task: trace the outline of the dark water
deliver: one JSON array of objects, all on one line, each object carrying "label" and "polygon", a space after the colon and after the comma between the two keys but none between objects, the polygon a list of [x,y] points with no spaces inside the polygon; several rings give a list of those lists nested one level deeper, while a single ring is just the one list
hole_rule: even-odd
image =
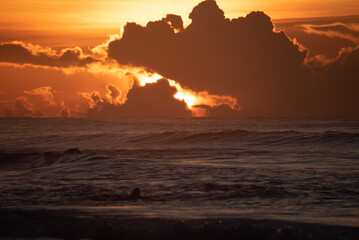
[{"label": "dark water", "polygon": [[[114,216],[118,215],[183,219],[210,218],[241,218],[289,220],[359,227],[359,120],[339,119],[139,119],[0,119],[0,205],[1,209],[32,210],[51,210],[82,211],[103,216]],[[142,191],[137,201],[127,197],[135,187]]]}]

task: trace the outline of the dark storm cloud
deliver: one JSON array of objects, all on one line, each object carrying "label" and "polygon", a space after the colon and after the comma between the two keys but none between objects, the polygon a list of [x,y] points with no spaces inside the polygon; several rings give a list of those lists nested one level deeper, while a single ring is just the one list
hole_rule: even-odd
[{"label": "dark storm cloud", "polygon": [[[197,91],[207,90],[210,94],[228,95],[237,97],[242,116],[288,117],[307,116],[358,116],[359,112],[354,109],[346,108],[347,105],[354,105],[351,101],[359,96],[357,87],[349,96],[341,93],[337,94],[335,90],[342,87],[352,88],[353,81],[348,81],[344,85],[341,78],[330,80],[325,76],[326,72],[321,69],[314,71],[307,62],[308,50],[301,45],[294,42],[283,32],[276,32],[270,18],[262,12],[253,12],[244,17],[233,19],[226,19],[223,12],[217,5],[215,1],[208,0],[199,4],[194,8],[189,16],[191,23],[188,27],[180,31],[167,21],[163,20],[149,23],[144,27],[134,23],[129,23],[125,26],[122,38],[109,43],[108,55],[123,64],[142,66],[157,72],[165,77],[176,80],[184,86]],[[345,67],[337,73],[342,76],[351,76],[356,72],[344,73]],[[351,64],[357,66],[356,57]]]},{"label": "dark storm cloud", "polygon": [[0,62],[5,62],[21,64],[30,64],[57,67],[84,66],[97,60],[90,57],[84,57],[80,48],[75,48],[67,49],[63,50],[60,54],[55,54],[48,49],[43,49],[40,51],[34,46],[16,42],[17,43],[6,43],[0,44]]},{"label": "dark storm cloud", "polygon": [[323,75],[328,79],[332,79],[332,81],[341,78],[341,82],[344,83],[350,81],[358,82],[359,83],[358,79],[359,73],[359,47],[353,48],[344,48],[339,52],[337,57],[334,59],[321,58],[320,56],[316,58],[312,58],[307,61],[307,65],[308,65],[315,71]]},{"label": "dark storm cloud", "polygon": [[344,57],[343,68],[343,73],[352,79],[355,79],[358,84],[359,82],[359,48],[355,48],[345,59]]},{"label": "dark storm cloud", "polygon": [[147,86],[142,87],[135,85],[133,87],[129,92],[127,96],[127,101],[121,105],[115,104],[109,101],[102,99],[95,93],[91,94],[91,98],[94,105],[89,109],[88,114],[89,117],[191,117],[191,112],[186,109],[186,105],[183,101],[179,101],[173,98],[176,91],[176,88],[170,86],[166,80],[162,79],[155,83],[145,85]]},{"label": "dark storm cloud", "polygon": [[352,49],[348,48],[342,50],[336,59],[318,59],[314,58],[308,61],[308,63],[314,72],[313,85],[314,94],[318,96],[316,102],[313,102],[313,106],[318,116],[339,117],[359,117],[359,48]]}]

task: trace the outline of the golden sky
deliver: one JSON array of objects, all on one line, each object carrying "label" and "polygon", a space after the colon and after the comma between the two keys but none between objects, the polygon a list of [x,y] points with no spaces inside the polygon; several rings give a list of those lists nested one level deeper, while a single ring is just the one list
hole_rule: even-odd
[{"label": "golden sky", "polygon": [[[227,29],[222,35],[211,36],[207,42],[216,46],[213,50],[196,53],[203,48],[193,48],[202,32],[198,26],[187,32],[187,36],[193,37],[191,44],[185,41],[182,45],[184,53],[173,48],[170,52],[165,46],[170,46],[172,40],[156,34],[148,27],[145,37],[134,24],[128,24],[127,37],[131,40],[114,44],[110,54],[109,43],[121,38],[125,22],[133,22],[146,26],[147,22],[160,20],[170,13],[182,16],[185,27],[180,30],[173,25],[173,19],[165,23],[174,31],[184,31],[191,22],[188,17],[192,11],[202,0],[33,0],[0,0],[0,116],[30,117],[83,116],[110,117],[113,111],[126,102],[130,89],[134,89],[129,105],[135,108],[142,94],[153,100],[155,96],[162,96],[160,103],[168,103],[168,109],[191,110],[193,116],[207,116],[207,111],[213,111],[213,115],[232,114],[231,109],[236,111],[243,108],[244,116],[343,116],[354,116],[352,111],[331,111],[348,105],[346,101],[356,98],[357,81],[351,82],[334,98],[340,85],[323,91],[320,84],[312,87],[309,75],[306,91],[298,91],[298,87],[304,87],[293,82],[292,77],[302,75],[289,73],[289,77],[283,77],[280,85],[276,76],[273,85],[265,85],[269,80],[262,84],[260,80],[287,73],[282,69],[291,69],[293,63],[306,74],[303,64],[322,74],[321,66],[336,66],[335,62],[348,58],[355,62],[348,65],[348,73],[344,74],[337,69],[337,75],[357,79],[356,64],[355,54],[359,51],[359,15],[359,4],[358,0],[217,0],[216,8],[223,9],[226,18],[244,17],[252,11],[263,11],[274,20],[275,31],[282,30],[288,35],[273,31],[272,21],[262,13],[252,13],[247,20],[248,28],[237,28],[238,32]],[[289,88],[306,94],[308,89],[323,92],[323,99],[333,99],[333,103],[324,102],[323,112],[317,112],[309,97],[298,97],[287,93]],[[133,87],[138,82],[141,86],[158,81],[162,76],[170,81],[156,87],[149,85],[147,90]],[[302,115],[294,108],[280,105],[288,95],[295,97],[286,105],[295,104],[304,109]],[[266,38],[256,39],[256,33],[264,26],[263,34]],[[227,39],[237,39],[229,52]],[[280,59],[283,65],[268,67],[264,62],[276,64]],[[186,103],[188,109],[184,109],[184,103],[173,102],[173,97]],[[246,49],[258,50],[257,56]],[[167,66],[167,53],[173,58],[168,58],[171,63]],[[227,108],[212,109],[225,104]],[[313,110],[306,110],[306,106],[313,106]],[[172,62],[187,56],[176,64]],[[256,70],[261,64],[263,72]],[[227,76],[226,82],[222,81],[223,76]],[[312,94],[315,103],[317,94]],[[286,79],[292,79],[288,85]],[[264,48],[261,52],[257,46]],[[155,25],[164,24],[158,21]],[[272,92],[267,89],[273,86]],[[264,70],[269,71],[267,77]],[[354,57],[349,58],[352,52]]]},{"label": "golden sky", "polygon": [[[7,32],[7,38],[18,35],[31,40],[31,36],[47,36],[50,43],[52,37],[56,40],[59,35],[70,44],[71,38],[80,34],[86,34],[87,39],[92,39],[97,43],[99,36],[103,37],[120,31],[122,25],[126,22],[136,22],[141,24],[145,24],[151,20],[157,20],[168,13],[173,13],[182,16],[185,23],[189,23],[188,16],[194,6],[200,2],[191,0],[115,0],[53,0],[49,1],[41,0],[2,0],[0,12],[0,32]],[[352,15],[359,13],[359,1],[353,0],[293,0],[289,1],[283,0],[218,0],[217,3],[225,13],[226,17],[233,18],[240,16],[244,16],[251,11],[258,10],[263,11],[273,19],[284,18],[296,18],[329,16]],[[1,40],[8,40],[1,36]]]}]

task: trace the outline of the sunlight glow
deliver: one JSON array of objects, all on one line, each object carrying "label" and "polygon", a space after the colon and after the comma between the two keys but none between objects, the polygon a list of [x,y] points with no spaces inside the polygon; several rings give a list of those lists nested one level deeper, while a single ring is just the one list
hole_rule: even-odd
[{"label": "sunlight glow", "polygon": [[145,72],[141,73],[137,73],[136,76],[139,82],[140,87],[141,86],[144,86],[149,83],[155,83],[159,80],[163,78],[162,76],[156,73],[150,74],[152,73],[148,73]]},{"label": "sunlight glow", "polygon": [[174,96],[174,98],[180,100],[180,101],[184,101],[187,105],[189,109],[193,109],[192,108],[198,101],[198,99],[196,99],[196,95],[192,91],[188,90],[184,90],[179,83],[178,83],[173,80],[168,80],[170,85],[171,86],[175,87],[177,89],[177,93]]},{"label": "sunlight glow", "polygon": [[235,110],[239,110],[239,106],[238,106],[236,98],[229,96],[224,96],[212,95],[205,91],[198,92],[187,89],[182,87],[179,83],[174,80],[164,78],[164,77],[157,73],[150,73],[143,69],[136,68],[129,70],[137,79],[140,86],[144,86],[149,83],[154,83],[161,79],[166,79],[169,83],[169,85],[176,88],[177,92],[172,96],[177,100],[185,102],[189,110],[191,110],[194,116],[204,116],[204,112],[200,109],[193,107],[199,105],[206,105],[210,107],[218,106],[224,104],[229,106]]}]

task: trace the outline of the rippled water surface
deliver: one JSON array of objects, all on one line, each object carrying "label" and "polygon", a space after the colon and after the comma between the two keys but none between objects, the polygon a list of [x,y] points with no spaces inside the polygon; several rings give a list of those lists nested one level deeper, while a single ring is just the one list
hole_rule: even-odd
[{"label": "rippled water surface", "polygon": [[[0,119],[0,207],[5,208],[30,209],[73,209],[107,215],[125,214],[129,216],[152,216],[170,218],[237,217],[277,219],[339,224],[359,227],[359,120],[341,119],[155,119]],[[142,191],[138,200],[129,199],[128,195],[136,187]]]}]

